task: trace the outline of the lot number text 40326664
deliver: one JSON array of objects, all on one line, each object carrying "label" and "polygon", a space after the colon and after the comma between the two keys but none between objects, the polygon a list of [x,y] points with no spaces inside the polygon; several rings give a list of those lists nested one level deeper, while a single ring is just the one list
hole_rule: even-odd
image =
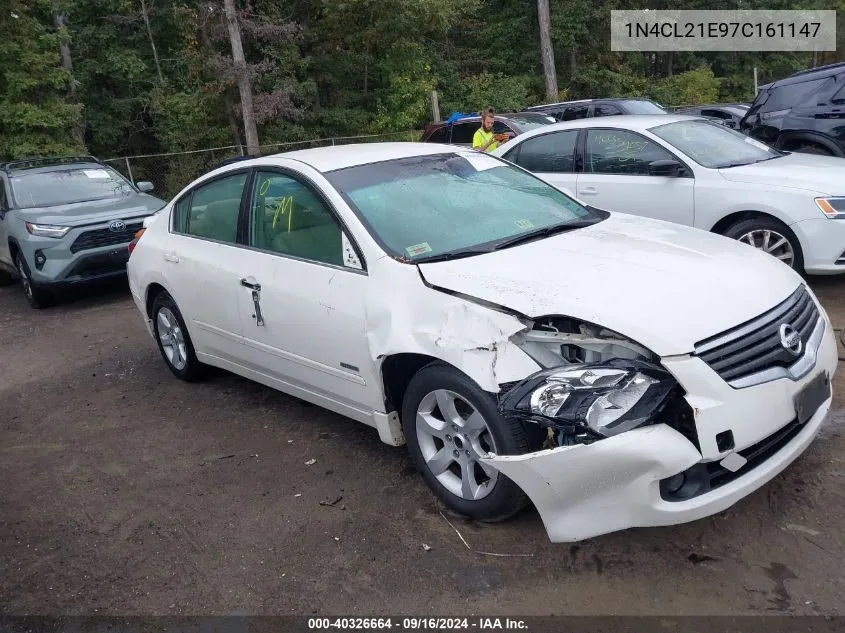
[{"label": "lot number text 40326664", "polygon": [[474,617],[470,618],[462,617],[451,618],[447,617],[408,617],[364,618],[308,618],[308,630],[362,630],[366,631],[393,630],[400,632],[423,631],[441,631],[464,630],[490,631],[501,630],[528,631],[525,621],[517,618],[485,617]]}]

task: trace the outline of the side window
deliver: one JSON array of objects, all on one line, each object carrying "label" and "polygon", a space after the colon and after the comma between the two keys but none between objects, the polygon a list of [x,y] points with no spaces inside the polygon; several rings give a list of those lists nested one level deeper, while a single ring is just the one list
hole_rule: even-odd
[{"label": "side window", "polygon": [[658,160],[675,160],[671,154],[653,142],[638,134],[624,130],[592,129],[588,131],[586,146],[586,161],[585,172],[599,174],[636,175],[649,175],[649,163]]},{"label": "side window", "polygon": [[8,209],[8,200],[6,194],[4,181],[0,178],[0,210],[4,211]]},{"label": "side window", "polygon": [[[181,201],[177,207],[177,230],[181,229],[186,234],[228,243],[236,243],[238,220],[242,194],[247,176],[246,172],[219,179],[194,189],[189,201]],[[178,207],[184,204],[183,209]]]},{"label": "side window", "polygon": [[608,104],[596,104],[594,110],[594,117],[610,116],[617,115],[621,115],[622,111],[618,107]]},{"label": "side window", "polygon": [[[838,104],[845,102],[845,85],[843,85],[833,96],[830,102]],[[842,77],[845,78],[845,76]]]},{"label": "side window", "polygon": [[731,119],[731,115],[718,110],[710,109],[703,109],[700,115],[717,118],[725,120]]},{"label": "side window", "polygon": [[[810,103],[803,103],[807,100],[814,94],[819,91],[826,82],[833,81],[833,78],[822,78],[783,86],[779,87],[774,90],[770,90],[770,95],[761,108],[761,112],[769,112],[788,109],[802,105],[811,105]],[[815,101],[811,103],[815,106]]]},{"label": "side window", "polygon": [[173,231],[180,233],[186,233],[187,221],[191,203],[191,192],[189,192],[175,204],[173,215]]},{"label": "side window", "polygon": [[514,130],[511,129],[508,125],[503,122],[498,120],[494,120],[493,131],[494,134],[503,134],[501,133],[510,134],[514,134]]},{"label": "side window", "polygon": [[566,131],[546,134],[532,138],[522,143],[515,161],[518,165],[532,172],[570,173],[574,171],[574,155],[578,134],[577,130]]},{"label": "side window", "polygon": [[471,145],[472,143],[474,133],[481,127],[480,121],[475,121],[471,123],[457,123],[453,124],[452,129],[451,144],[464,144]]},{"label": "side window", "polygon": [[435,143],[447,143],[447,126],[441,126],[432,132],[432,133],[426,140],[426,142]]},{"label": "side window", "polygon": [[263,250],[289,255],[313,261],[339,265],[344,265],[342,230],[332,214],[310,188],[290,176],[272,172],[258,172],[253,191],[250,228],[250,245]]},{"label": "side window", "polygon": [[561,120],[566,121],[587,118],[589,106],[585,104],[583,105],[578,105],[567,108],[562,115]]}]

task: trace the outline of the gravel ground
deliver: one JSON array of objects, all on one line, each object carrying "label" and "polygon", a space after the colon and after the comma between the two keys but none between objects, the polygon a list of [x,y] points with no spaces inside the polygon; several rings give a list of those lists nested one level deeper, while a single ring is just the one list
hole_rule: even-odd
[{"label": "gravel ground", "polygon": [[[484,525],[444,517],[403,450],[381,444],[374,430],[222,371],[200,385],[181,384],[168,373],[123,284],[89,291],[42,312],[29,309],[18,286],[0,292],[0,615],[355,614],[764,614],[843,614],[845,539],[843,372],[836,375],[834,409],[818,440],[783,475],[721,515],[680,526],[631,530],[571,545],[550,543],[533,508],[504,524]],[[845,327],[845,280],[812,280],[836,327]]]}]

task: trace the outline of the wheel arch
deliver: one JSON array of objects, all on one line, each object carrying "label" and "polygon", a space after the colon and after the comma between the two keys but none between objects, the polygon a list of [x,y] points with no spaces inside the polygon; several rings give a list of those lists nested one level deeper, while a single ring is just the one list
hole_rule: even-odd
[{"label": "wheel arch", "polygon": [[749,209],[730,213],[720,219],[710,228],[710,232],[716,233],[722,235],[733,225],[741,221],[752,219],[770,219],[781,223],[788,227],[788,224],[781,218],[771,213]]},{"label": "wheel arch", "polygon": [[380,376],[385,405],[385,412],[394,412],[401,417],[402,408],[406,391],[413,377],[423,368],[434,363],[440,363],[460,371],[457,367],[439,358],[426,354],[420,353],[402,352],[385,356],[382,360],[380,370]]},{"label": "wheel arch", "polygon": [[845,153],[840,145],[833,139],[821,133],[809,131],[799,131],[797,132],[785,132],[778,136],[775,147],[786,151],[790,151],[797,147],[802,143],[812,143],[823,147],[838,157],[844,157]]}]

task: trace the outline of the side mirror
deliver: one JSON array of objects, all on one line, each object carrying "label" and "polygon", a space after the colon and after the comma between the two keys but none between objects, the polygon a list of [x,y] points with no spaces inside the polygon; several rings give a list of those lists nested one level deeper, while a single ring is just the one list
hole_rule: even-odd
[{"label": "side mirror", "polygon": [[136,183],[137,189],[141,192],[146,192],[153,191],[155,187],[153,183],[148,181],[140,181]]},{"label": "side mirror", "polygon": [[680,177],[682,167],[680,163],[674,160],[658,160],[650,163],[649,166],[649,174],[653,176],[676,177]]}]

